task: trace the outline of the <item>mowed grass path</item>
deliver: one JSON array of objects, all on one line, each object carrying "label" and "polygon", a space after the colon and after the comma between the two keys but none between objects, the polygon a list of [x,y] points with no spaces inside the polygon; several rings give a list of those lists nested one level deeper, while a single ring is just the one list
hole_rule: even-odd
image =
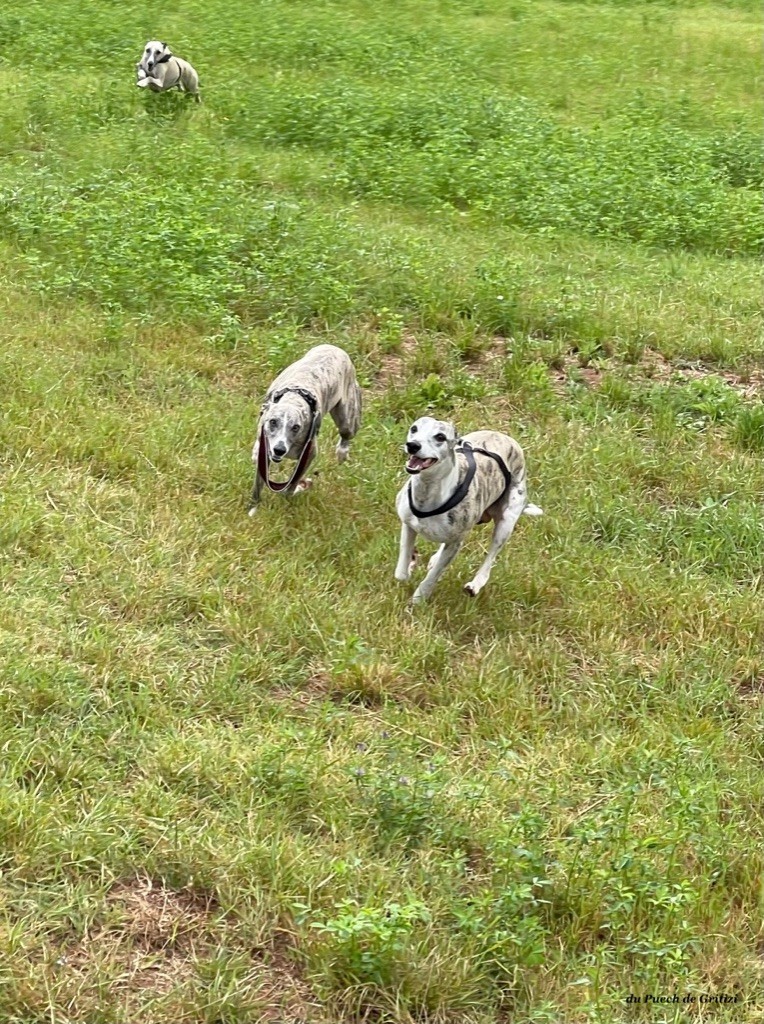
[{"label": "mowed grass path", "polygon": [[[0,153],[0,742],[0,1018],[9,1024],[346,1021],[455,1023],[761,1021],[762,825],[762,508],[764,429],[759,251],[762,235],[760,11],[753,5],[574,4],[547,0],[409,0],[371,10],[363,3],[76,4],[27,2],[0,11]],[[425,609],[408,610],[411,589],[394,583],[402,441],[410,418],[430,408],[467,429],[501,426],[523,443],[542,520],[523,520],[477,601],[460,591],[481,559],[488,534],[475,532]],[[365,423],[345,467],[334,466],[332,424],[326,422],[315,490],[290,503],[271,495],[253,520],[246,516],[257,405],[269,379],[311,345],[328,339],[349,349],[365,389]],[[135,90],[132,66],[151,37],[165,39],[200,69],[204,106]],[[626,1004],[628,995],[674,996],[691,1004]]]}]

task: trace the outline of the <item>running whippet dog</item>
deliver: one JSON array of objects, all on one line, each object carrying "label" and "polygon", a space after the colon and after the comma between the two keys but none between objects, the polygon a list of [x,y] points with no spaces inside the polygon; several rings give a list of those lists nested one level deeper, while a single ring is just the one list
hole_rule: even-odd
[{"label": "running whippet dog", "polygon": [[193,95],[198,103],[200,102],[198,74],[191,64],[173,54],[167,44],[156,40],[147,42],[140,61],[136,64],[137,86],[157,92],[165,91],[175,88]]},{"label": "running whippet dog", "polygon": [[[275,380],[268,390],[262,408],[252,458],[257,467],[249,514],[254,515],[263,485],[274,491],[280,491],[288,495],[308,489],[313,481],[302,478],[317,453],[317,437],[323,415],[330,413],[339,431],[340,440],[336,448],[337,461],[341,463],[348,457],[349,445],[361,426],[361,393],[351,359],[344,350],[336,346],[324,344],[312,348],[301,359],[287,367]],[[288,482],[279,483],[269,480],[268,463],[278,463],[286,458],[298,463]]]},{"label": "running whippet dog", "polygon": [[414,593],[412,603],[423,602],[430,596],[438,579],[454,558],[473,526],[493,520],[494,530],[487,556],[473,580],[465,585],[464,590],[474,597],[486,585],[499,552],[510,536],[521,514],[542,515],[542,509],[527,502],[525,463],[522,449],[514,439],[498,431],[480,430],[458,438],[453,424],[424,416],[411,426],[405,448],[409,458],[405,467],[411,478],[397,496],[396,507],[402,526],[399,557],[394,576],[399,581],[408,581],[416,559],[415,547],[418,534],[441,545],[429,562],[427,574]]}]

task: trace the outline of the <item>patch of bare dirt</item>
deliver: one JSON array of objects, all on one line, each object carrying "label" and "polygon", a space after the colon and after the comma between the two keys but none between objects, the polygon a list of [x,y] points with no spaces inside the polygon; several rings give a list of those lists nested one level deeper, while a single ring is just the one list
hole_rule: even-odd
[{"label": "patch of bare dirt", "polygon": [[550,372],[552,387],[557,393],[563,393],[571,375],[590,387],[598,387],[603,373],[599,368],[592,366],[581,367],[576,354],[568,353],[562,358],[562,364],[550,368]]},{"label": "patch of bare dirt", "polygon": [[108,895],[106,920],[75,945],[67,947],[57,964],[78,973],[86,973],[96,965],[103,965],[112,976],[115,988],[120,990],[149,989],[159,994],[167,993],[191,977],[196,956],[211,942],[210,914],[214,908],[211,902],[195,894],[170,890],[146,877],[116,884]]},{"label": "patch of bare dirt", "polygon": [[684,360],[672,361],[654,350],[646,349],[641,364],[648,372],[651,379],[662,381],[681,379],[688,380],[698,380],[713,376],[723,380],[742,395],[749,398],[760,397],[764,394],[764,368],[754,368],[741,372],[737,372],[715,368],[700,362],[689,362]]},{"label": "patch of bare dirt", "polygon": [[581,367],[575,355],[565,355],[561,369],[552,367],[549,372],[552,379],[552,386],[557,393],[563,391],[572,373],[581,381],[590,387],[597,387],[602,376],[601,372],[594,367]]},{"label": "patch of bare dirt", "polygon": [[[634,369],[641,373],[648,379],[662,383],[674,381],[686,381],[703,379],[712,376],[721,379],[746,398],[761,398],[764,394],[764,369],[755,368],[740,372],[719,369],[700,362],[690,362],[682,360],[671,361],[655,350],[646,349],[640,362],[634,365]],[[550,368],[552,386],[558,393],[563,391],[571,376],[591,387],[598,387],[606,367],[590,365],[581,366],[575,353],[569,352],[562,357],[561,364]]]},{"label": "patch of bare dirt", "polygon": [[402,336],[401,345],[397,351],[384,354],[380,361],[380,367],[376,374],[374,383],[371,390],[376,393],[385,392],[390,386],[397,387],[402,387],[405,381],[405,367],[407,361],[416,349],[417,341],[413,334],[404,332]]},{"label": "patch of bare dirt", "polygon": [[[56,973],[66,971],[77,991],[96,975],[102,984],[107,978],[110,990],[120,1003],[132,1003],[144,992],[151,997],[164,996],[187,983],[193,983],[198,963],[203,962],[224,944],[237,948],[235,938],[226,932],[226,924],[212,898],[190,891],[174,891],[146,876],[115,884],[107,898],[107,909],[102,923],[77,943],[68,946],[55,961]],[[277,1024],[328,1024],[320,1005],[297,964],[289,957],[289,941],[280,935],[273,946],[250,949],[251,969],[241,982],[258,1008],[258,1021]]]},{"label": "patch of bare dirt", "polygon": [[750,676],[741,680],[738,685],[738,691],[741,696],[751,698],[759,698],[764,696],[764,675],[759,675],[755,676]]},{"label": "patch of bare dirt", "polygon": [[462,358],[464,362],[472,366],[491,369],[497,361],[508,359],[508,340],[502,336],[492,336],[486,344],[479,344],[474,348],[469,348],[463,353]]},{"label": "patch of bare dirt", "polygon": [[207,934],[210,914],[217,908],[211,897],[192,892],[170,890],[146,877],[142,877],[129,882],[116,884],[108,896],[109,907],[117,908],[123,918],[123,932],[146,949],[160,949],[184,947],[193,945],[193,937]]},{"label": "patch of bare dirt", "polygon": [[496,369],[496,364],[506,360],[511,350],[511,344],[506,337],[498,335],[489,336],[483,335],[460,339],[451,335],[442,335],[443,342],[449,347],[456,347],[459,355],[459,361],[462,366],[474,372],[480,371],[491,372]]},{"label": "patch of bare dirt", "polygon": [[279,687],[272,689],[271,694],[275,699],[288,702],[297,705],[306,706],[329,699],[332,691],[331,681],[328,675],[321,671],[317,671],[307,679],[299,689]]},{"label": "patch of bare dirt", "polygon": [[262,973],[262,982],[257,995],[263,1000],[264,1008],[260,1013],[259,1020],[267,1024],[329,1024],[320,1004],[304,978],[299,968],[289,956],[287,941],[282,941],[269,950],[253,952],[253,959],[259,962]]}]

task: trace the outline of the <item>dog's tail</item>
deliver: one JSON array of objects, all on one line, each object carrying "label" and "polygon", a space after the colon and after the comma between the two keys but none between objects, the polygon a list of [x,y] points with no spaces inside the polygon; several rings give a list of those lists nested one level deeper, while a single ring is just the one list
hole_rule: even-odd
[{"label": "dog's tail", "polygon": [[523,510],[523,514],[530,516],[537,517],[543,515],[543,511],[538,505],[528,503]]}]

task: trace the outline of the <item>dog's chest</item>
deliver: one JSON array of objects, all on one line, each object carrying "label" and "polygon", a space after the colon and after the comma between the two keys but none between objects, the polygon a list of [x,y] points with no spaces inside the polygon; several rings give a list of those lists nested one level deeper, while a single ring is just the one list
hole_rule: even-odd
[{"label": "dog's chest", "polygon": [[419,518],[412,513],[409,506],[407,487],[401,491],[398,500],[398,513],[402,521],[419,535],[431,542],[440,544],[449,542],[459,537],[464,531],[464,526],[460,523],[457,510],[425,518]]},{"label": "dog's chest", "polygon": [[436,516],[423,520],[411,516],[409,524],[416,532],[427,540],[439,544],[451,542],[461,536],[464,531],[456,527],[452,521],[453,513],[446,513],[440,516]]}]

